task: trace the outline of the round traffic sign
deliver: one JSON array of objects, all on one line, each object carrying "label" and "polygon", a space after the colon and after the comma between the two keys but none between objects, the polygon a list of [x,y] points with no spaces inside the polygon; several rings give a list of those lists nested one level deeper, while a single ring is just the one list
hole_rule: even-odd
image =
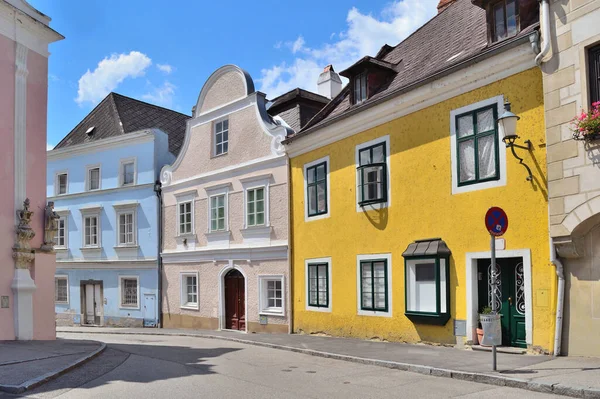
[{"label": "round traffic sign", "polygon": [[487,212],[485,216],[485,222],[486,228],[491,235],[496,236],[502,236],[506,231],[508,227],[508,218],[504,210],[498,207],[491,207]]}]

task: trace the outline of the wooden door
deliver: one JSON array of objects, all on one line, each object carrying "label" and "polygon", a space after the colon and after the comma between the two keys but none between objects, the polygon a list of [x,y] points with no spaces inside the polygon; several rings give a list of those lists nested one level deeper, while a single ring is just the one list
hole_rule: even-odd
[{"label": "wooden door", "polygon": [[241,330],[245,330],[245,281],[243,275],[237,270],[232,270],[226,274],[224,279],[225,291],[225,329]]}]

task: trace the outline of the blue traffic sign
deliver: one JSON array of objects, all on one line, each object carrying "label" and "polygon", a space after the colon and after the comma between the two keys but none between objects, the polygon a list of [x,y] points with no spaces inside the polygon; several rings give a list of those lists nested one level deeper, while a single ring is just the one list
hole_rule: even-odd
[{"label": "blue traffic sign", "polygon": [[498,207],[491,207],[487,212],[485,216],[485,222],[486,228],[491,235],[496,236],[500,236],[504,235],[507,230],[508,226],[508,218],[504,210]]}]

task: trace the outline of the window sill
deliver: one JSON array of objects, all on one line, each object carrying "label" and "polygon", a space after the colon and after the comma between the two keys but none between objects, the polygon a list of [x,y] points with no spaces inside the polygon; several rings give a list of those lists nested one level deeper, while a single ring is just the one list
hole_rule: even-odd
[{"label": "window sill", "polygon": [[69,304],[68,300],[67,302],[59,302],[55,301],[55,304],[58,305],[69,305]]},{"label": "window sill", "polygon": [[135,244],[131,244],[133,245],[119,245],[112,247],[116,250],[122,250],[135,249],[139,249],[139,245]]},{"label": "window sill", "polygon": [[54,246],[54,250],[58,252],[64,252],[68,251],[68,247],[62,246],[60,247]]},{"label": "window sill", "polygon": [[191,310],[199,310],[199,306],[197,304],[195,305],[189,305],[185,304],[187,305],[180,305],[181,310],[182,309]]},{"label": "window sill", "polygon": [[282,310],[274,310],[264,309],[259,312],[259,315],[271,316],[275,316],[284,317],[285,315],[284,311]]},{"label": "window sill", "polygon": [[405,312],[405,316],[415,323],[418,324],[423,324],[438,325],[442,326],[446,324],[450,318],[450,313],[440,314],[435,313],[415,312]]},{"label": "window sill", "polygon": [[139,305],[133,306],[120,305],[119,308],[122,309],[134,310],[138,310],[140,309]]},{"label": "window sill", "polygon": [[102,247],[101,246],[98,246],[94,247],[81,247],[80,250],[83,251],[90,251],[88,252],[101,251],[102,249]]}]

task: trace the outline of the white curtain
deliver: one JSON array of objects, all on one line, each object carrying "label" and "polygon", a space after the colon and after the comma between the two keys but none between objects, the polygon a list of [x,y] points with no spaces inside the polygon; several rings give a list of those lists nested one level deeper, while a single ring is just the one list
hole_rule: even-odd
[{"label": "white curtain", "polygon": [[467,140],[459,143],[459,149],[460,169],[459,182],[465,182],[470,181],[475,179],[475,163],[474,144],[474,140]]},{"label": "white curtain", "polygon": [[494,141],[495,137],[494,135],[490,135],[478,139],[478,151],[479,173],[479,178],[482,179],[489,178],[494,176],[496,171],[495,156],[495,146]]}]

